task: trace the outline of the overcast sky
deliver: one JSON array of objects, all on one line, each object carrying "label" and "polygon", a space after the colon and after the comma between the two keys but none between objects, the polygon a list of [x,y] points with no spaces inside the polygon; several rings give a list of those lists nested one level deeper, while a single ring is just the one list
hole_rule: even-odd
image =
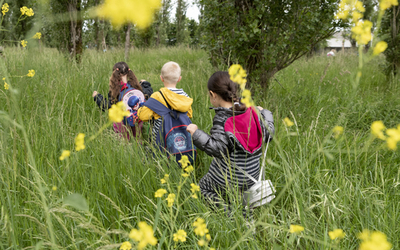
[{"label": "overcast sky", "polygon": [[[187,3],[188,3],[188,7],[187,10],[186,15],[189,19],[193,19],[199,22],[198,15],[199,17],[200,13],[198,6],[193,3],[195,1],[193,0],[188,0]],[[171,16],[170,16],[172,20],[175,18],[176,2],[177,1],[174,1],[172,7],[171,12]]]}]

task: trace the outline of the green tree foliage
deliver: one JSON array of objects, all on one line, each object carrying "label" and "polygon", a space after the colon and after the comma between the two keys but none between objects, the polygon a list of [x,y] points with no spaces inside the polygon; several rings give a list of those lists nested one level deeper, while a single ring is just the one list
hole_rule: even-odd
[{"label": "green tree foliage", "polygon": [[276,72],[285,68],[308,52],[314,45],[330,36],[335,32],[336,28],[342,26],[341,22],[334,19],[334,13],[337,8],[337,0],[318,0],[314,1],[304,0],[293,1],[289,0],[274,1],[256,0],[199,0],[203,17],[201,18],[204,29],[203,41],[205,48],[209,51],[211,63],[216,67],[229,65],[233,63],[240,63],[246,68],[249,74],[249,82],[259,82],[265,89]]},{"label": "green tree foliage", "polygon": [[382,21],[381,28],[381,35],[384,39],[385,42],[387,42],[388,46],[384,53],[386,57],[386,64],[385,73],[388,75],[397,75],[400,70],[400,6],[393,6],[386,11]]}]

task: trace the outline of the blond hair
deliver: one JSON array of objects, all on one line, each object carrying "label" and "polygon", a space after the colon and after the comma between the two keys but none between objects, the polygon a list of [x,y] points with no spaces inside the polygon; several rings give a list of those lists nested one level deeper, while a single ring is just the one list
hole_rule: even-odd
[{"label": "blond hair", "polygon": [[171,83],[177,83],[181,74],[181,69],[179,65],[175,62],[174,62],[171,61],[164,64],[161,70],[161,75],[166,82]]}]

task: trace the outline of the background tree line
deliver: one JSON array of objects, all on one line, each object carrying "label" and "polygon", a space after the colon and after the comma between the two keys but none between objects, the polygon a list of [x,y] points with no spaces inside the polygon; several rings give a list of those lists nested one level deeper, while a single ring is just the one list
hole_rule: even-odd
[{"label": "background tree line", "polygon": [[[141,48],[182,45],[191,46],[200,46],[209,52],[210,60],[215,68],[225,67],[233,63],[241,63],[249,73],[249,82],[256,82],[267,88],[277,71],[285,68],[339,31],[343,29],[355,47],[355,40],[351,38],[349,23],[334,19],[339,0],[319,0],[315,1],[297,0],[266,1],[262,0],[195,0],[201,11],[200,24],[186,16],[189,0],[162,0],[162,7],[154,16],[154,23],[145,30],[136,29],[134,25],[126,25],[119,29],[114,29],[108,21],[90,18],[88,12],[91,8],[100,4],[104,0],[49,0],[46,9],[33,19],[25,19],[19,26],[14,26],[20,14],[19,10],[23,5],[34,9],[38,3],[34,0],[5,0],[10,6],[10,11],[4,16],[3,27],[10,32],[0,32],[0,38],[6,46],[8,41],[22,40],[36,21],[41,23],[42,42],[45,46],[56,48],[69,54],[78,61],[83,49],[95,49],[102,51],[118,48],[125,48],[127,57],[130,48]],[[375,34],[375,38],[382,39],[388,42],[386,73],[395,75],[399,70],[400,47],[399,36],[400,17],[398,6],[393,6],[385,15],[380,32]],[[364,20],[376,21],[379,0],[363,0],[365,9]],[[367,43],[366,50],[371,45]],[[172,11],[175,15],[171,16]]]}]

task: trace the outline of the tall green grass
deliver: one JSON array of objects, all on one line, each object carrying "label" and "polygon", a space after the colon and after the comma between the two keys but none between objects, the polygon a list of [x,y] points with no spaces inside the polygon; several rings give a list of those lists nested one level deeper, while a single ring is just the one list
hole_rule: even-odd
[{"label": "tall green grass", "polygon": [[[375,140],[369,135],[372,121],[381,120],[390,128],[400,123],[399,77],[389,82],[378,68],[383,58],[377,58],[365,66],[360,86],[354,90],[351,83],[357,68],[357,56],[350,54],[329,58],[322,56],[301,59],[276,75],[267,92],[252,84],[255,103],[274,112],[276,135],[268,150],[266,175],[274,184],[277,190],[277,197],[271,204],[256,210],[257,227],[254,236],[246,227],[239,208],[234,216],[229,218],[221,211],[213,212],[201,200],[191,199],[180,208],[176,219],[171,218],[169,208],[154,197],[154,192],[162,187],[160,180],[166,173],[170,174],[170,182],[175,191],[181,177],[181,170],[164,157],[154,157],[137,142],[126,143],[118,139],[110,128],[86,145],[86,149],[72,154],[67,160],[62,161],[58,159],[63,149],[74,149],[74,139],[78,133],[85,133],[87,137],[96,133],[108,120],[107,114],[100,111],[90,95],[95,89],[106,95],[113,64],[124,59],[124,52],[119,50],[103,53],[87,50],[78,66],[65,56],[52,49],[34,50],[7,49],[3,60],[10,76],[26,75],[29,69],[36,69],[36,75],[32,78],[13,77],[9,83],[17,91],[16,102],[12,101],[11,92],[3,89],[0,94],[0,109],[7,113],[11,121],[2,116],[0,124],[0,249],[19,249],[31,247],[69,249],[115,249],[128,238],[126,234],[142,220],[153,226],[157,218],[156,238],[164,243],[154,247],[160,249],[199,249],[192,225],[197,216],[205,219],[212,238],[210,245],[217,249],[332,249],[358,249],[357,234],[364,229],[384,231],[395,250],[400,247],[398,223],[400,219],[400,162],[399,151],[388,151],[381,141]],[[179,84],[193,99],[193,122],[206,132],[211,128],[213,115],[208,98],[206,84],[213,71],[205,51],[183,48],[136,50],[131,52],[128,63],[138,78],[150,81],[155,91],[162,86],[159,76],[162,65],[168,61],[176,61],[181,65],[183,78]],[[200,151],[195,172],[182,187],[183,197],[190,197],[190,183],[197,183],[207,171],[212,159]],[[88,203],[89,211],[81,211],[64,204],[63,199],[72,193],[82,194]],[[343,229],[347,236],[339,242],[330,241],[327,232],[337,228]],[[186,242],[175,245],[171,236],[179,229],[183,229],[189,234]],[[17,119],[17,106],[21,113],[28,140],[24,139],[23,131],[11,120]],[[301,224],[306,230],[298,236],[289,234],[288,229],[291,224]],[[330,131],[336,125],[344,126],[344,135],[336,141]],[[281,121],[285,116],[296,122],[295,126],[287,128]],[[49,229],[46,215],[49,215],[53,228]],[[31,147],[34,160],[29,157],[28,148]],[[41,193],[45,195],[45,201],[39,197]],[[44,202],[48,207],[48,211],[44,211]],[[51,232],[55,238],[52,245]],[[35,178],[37,172],[41,178]]]}]

